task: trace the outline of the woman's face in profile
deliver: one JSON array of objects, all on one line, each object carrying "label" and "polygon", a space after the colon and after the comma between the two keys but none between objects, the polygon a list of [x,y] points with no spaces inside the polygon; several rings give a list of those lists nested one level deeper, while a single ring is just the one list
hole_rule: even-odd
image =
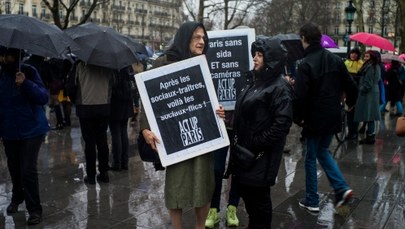
[{"label": "woman's face in profile", "polygon": [[254,70],[258,71],[262,69],[263,69],[264,65],[264,58],[263,53],[257,51],[256,50],[255,55],[253,58]]},{"label": "woman's face in profile", "polygon": [[365,53],[364,56],[364,60],[366,61],[370,59],[370,54],[369,53]]}]

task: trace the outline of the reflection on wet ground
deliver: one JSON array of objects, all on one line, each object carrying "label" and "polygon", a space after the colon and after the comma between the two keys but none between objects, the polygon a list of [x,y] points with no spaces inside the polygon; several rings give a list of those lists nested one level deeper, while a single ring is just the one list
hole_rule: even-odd
[{"label": "reflection on wet ground", "polygon": [[[290,152],[284,155],[276,185],[272,187],[273,213],[273,228],[405,228],[405,194],[404,190],[405,164],[404,138],[397,137],[394,132],[395,117],[385,114],[384,119],[378,125],[377,142],[373,145],[360,145],[353,141],[340,144],[334,141],[331,150],[351,187],[355,192],[355,196],[349,204],[336,212],[333,207],[334,203],[333,192],[322,169],[318,169],[319,181],[319,193],[322,201],[320,214],[314,215],[298,207],[298,200],[304,196],[305,182],[303,159],[304,149],[300,140],[300,128],[293,126],[289,135],[287,145]],[[156,172],[151,164],[142,162],[139,157],[136,148],[136,137],[138,130],[138,124],[129,124],[130,144],[130,162],[128,171],[110,172],[110,183],[87,186],[82,182],[84,171],[84,163],[83,144],[77,119],[73,119],[72,127],[50,132],[42,146],[38,162],[41,197],[44,209],[43,223],[29,228],[147,228],[160,229],[171,228],[168,212],[165,207],[163,198],[164,172]],[[6,209],[11,197],[11,183],[7,168],[5,155],[1,146],[0,153],[0,228],[25,228],[27,215],[24,204],[20,205],[19,213],[7,216]],[[226,228],[225,213],[229,181],[224,181],[221,211],[221,223],[215,228]],[[184,228],[194,228],[194,216],[190,209],[185,209],[184,214]],[[247,216],[242,202],[239,207],[238,214],[241,221],[239,228],[245,228],[247,224]]]}]

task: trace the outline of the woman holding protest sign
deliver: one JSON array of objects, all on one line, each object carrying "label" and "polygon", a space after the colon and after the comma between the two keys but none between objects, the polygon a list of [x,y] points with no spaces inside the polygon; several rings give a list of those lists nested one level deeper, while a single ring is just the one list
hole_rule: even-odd
[{"label": "woman holding protest sign", "polygon": [[[182,228],[182,208],[194,208],[196,217],[196,228],[201,229],[205,229],[205,220],[208,214],[211,199],[214,189],[214,165],[213,156],[210,152],[179,163],[171,165],[166,168],[165,191],[165,202],[166,206],[169,210],[173,228],[178,229]],[[154,68],[190,58],[199,55],[205,54],[208,47],[208,39],[206,31],[204,27],[201,23],[193,22],[186,22],[180,27],[175,36],[173,44],[164,54],[155,61]],[[141,126],[141,133],[145,139],[146,143],[150,145],[157,152],[156,144],[159,140],[153,132],[149,130],[149,126]],[[217,111],[217,115],[224,117],[224,110],[221,106]],[[145,112],[141,112],[144,119],[145,117]]]}]

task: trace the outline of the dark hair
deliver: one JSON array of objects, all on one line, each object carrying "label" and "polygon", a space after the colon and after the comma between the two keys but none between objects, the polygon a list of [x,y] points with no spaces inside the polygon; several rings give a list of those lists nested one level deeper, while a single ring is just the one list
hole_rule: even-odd
[{"label": "dark hair", "polygon": [[357,47],[356,47],[351,50],[350,51],[348,57],[349,60],[350,58],[350,54],[355,53],[357,54],[357,58],[356,61],[360,59],[361,57],[361,53],[359,48]]},{"label": "dark hair", "polygon": [[379,53],[377,51],[373,50],[369,50],[365,52],[365,54],[369,54],[370,55],[370,59],[366,62],[372,63],[370,64],[375,65],[379,64],[380,60],[379,59]]},{"label": "dark hair", "polygon": [[307,43],[312,44],[320,44],[322,35],[320,30],[316,24],[312,23],[307,23],[302,26],[299,31],[299,34],[301,38],[304,37],[304,39]]},{"label": "dark hair", "polygon": [[400,66],[400,63],[399,62],[395,60],[391,60],[391,65],[394,66]]},{"label": "dark hair", "polygon": [[25,51],[22,49],[11,48],[7,48],[3,46],[0,46],[0,55],[4,55],[5,56],[9,55],[11,56],[15,56],[17,57],[21,55],[22,56],[26,55],[25,54]]}]

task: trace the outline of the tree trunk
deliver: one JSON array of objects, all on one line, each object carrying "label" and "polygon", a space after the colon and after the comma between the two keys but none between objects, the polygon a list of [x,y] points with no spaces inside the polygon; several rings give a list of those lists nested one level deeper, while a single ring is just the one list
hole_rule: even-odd
[{"label": "tree trunk", "polygon": [[399,19],[399,33],[401,40],[399,48],[399,53],[405,53],[405,0],[397,0],[398,5]]}]

